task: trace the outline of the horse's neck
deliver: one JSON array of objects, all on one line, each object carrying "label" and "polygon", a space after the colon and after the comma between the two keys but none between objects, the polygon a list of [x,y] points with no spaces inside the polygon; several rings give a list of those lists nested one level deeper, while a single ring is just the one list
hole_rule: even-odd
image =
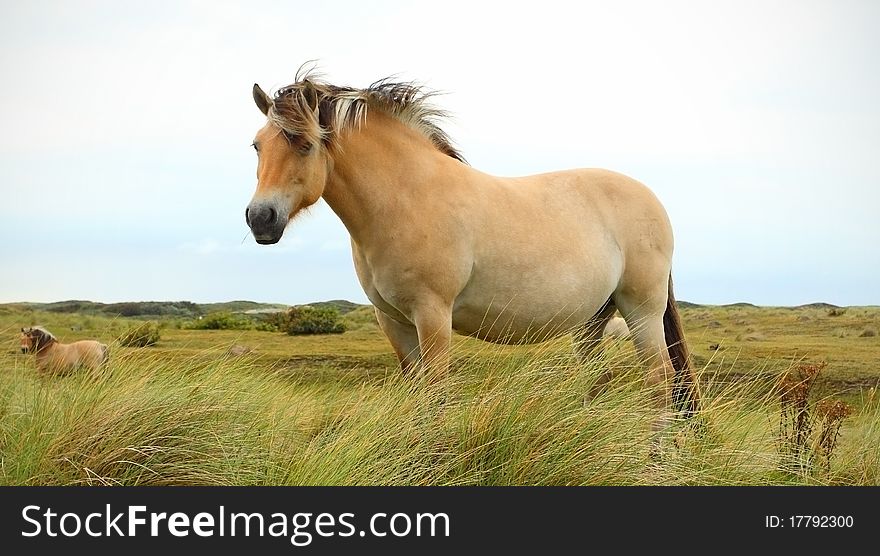
[{"label": "horse's neck", "polygon": [[438,177],[445,175],[444,166],[451,171],[458,162],[437,150],[421,133],[383,114],[374,114],[359,128],[343,134],[334,153],[333,167],[328,179],[323,196],[330,207],[340,218],[355,241],[361,244],[380,230],[388,228],[411,211],[415,203],[424,201],[426,195],[442,195],[443,188],[437,186]]},{"label": "horse's neck", "polygon": [[40,345],[39,348],[35,351],[35,355],[39,358],[46,358],[52,356],[53,352],[57,351],[57,350],[61,344],[56,341],[51,341]]}]

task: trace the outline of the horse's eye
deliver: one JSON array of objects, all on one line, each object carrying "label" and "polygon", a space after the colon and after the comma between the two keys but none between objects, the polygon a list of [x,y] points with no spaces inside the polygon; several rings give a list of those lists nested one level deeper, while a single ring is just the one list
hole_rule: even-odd
[{"label": "horse's eye", "polygon": [[259,152],[259,148],[257,143],[255,142],[254,141],[251,145],[254,149],[255,151]]},{"label": "horse's eye", "polygon": [[304,135],[298,134],[294,134],[286,130],[282,130],[282,131],[290,146],[296,150],[301,155],[307,155],[312,151],[313,144],[306,139]]}]

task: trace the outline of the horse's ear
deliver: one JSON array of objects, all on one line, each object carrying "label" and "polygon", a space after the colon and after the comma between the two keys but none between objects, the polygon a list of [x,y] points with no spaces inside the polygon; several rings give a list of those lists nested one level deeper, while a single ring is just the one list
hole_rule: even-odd
[{"label": "horse's ear", "polygon": [[259,85],[255,83],[253,86],[253,97],[256,104],[260,110],[264,115],[268,115],[268,111],[272,104],[272,102],[268,95],[261,89]]},{"label": "horse's ear", "polygon": [[303,95],[306,101],[308,106],[313,112],[317,110],[318,104],[318,92],[316,88],[312,82],[307,79],[303,81]]},{"label": "horse's ear", "polygon": [[22,334],[23,333],[25,332],[25,328],[23,326],[21,329]]}]

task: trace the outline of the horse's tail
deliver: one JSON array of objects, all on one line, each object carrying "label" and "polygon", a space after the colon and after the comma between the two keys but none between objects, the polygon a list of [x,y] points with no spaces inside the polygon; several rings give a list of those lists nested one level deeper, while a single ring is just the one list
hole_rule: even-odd
[{"label": "horse's tail", "polygon": [[698,382],[690,365],[690,357],[685,341],[680,316],[673,293],[673,284],[671,273],[668,282],[668,300],[663,319],[665,338],[668,352],[674,371],[673,394],[673,401],[675,409],[681,412],[686,419],[694,416],[699,409],[700,401]]},{"label": "horse's tail", "polygon": [[101,343],[103,344],[99,344],[101,351],[101,360],[100,365],[105,367],[109,361],[110,353],[108,345]]}]

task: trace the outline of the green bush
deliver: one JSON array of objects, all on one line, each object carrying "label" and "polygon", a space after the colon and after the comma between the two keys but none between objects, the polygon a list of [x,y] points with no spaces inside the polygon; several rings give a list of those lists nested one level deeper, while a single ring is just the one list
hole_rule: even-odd
[{"label": "green bush", "polygon": [[255,328],[260,331],[271,331],[276,332],[281,331],[285,331],[288,321],[288,312],[285,310],[265,314],[260,317]]},{"label": "green bush", "polygon": [[331,307],[293,306],[285,313],[280,313],[281,317],[274,317],[279,321],[278,328],[290,335],[317,334],[330,334],[341,333],[345,331],[345,326],[340,317],[339,311]]},{"label": "green bush", "polygon": [[119,344],[126,347],[145,347],[155,345],[160,339],[159,323],[152,321],[148,321],[130,328],[123,333],[118,339]]},{"label": "green bush", "polygon": [[372,306],[359,307],[345,314],[341,317],[345,326],[347,331],[360,330],[376,330],[378,327],[375,311]]},{"label": "green bush", "polygon": [[192,322],[189,328],[200,330],[249,330],[254,328],[254,324],[252,320],[246,317],[228,312],[214,312],[206,315]]},{"label": "green bush", "polygon": [[259,331],[270,332],[278,332],[280,329],[278,322],[273,318],[267,318],[260,320],[256,321],[255,326],[255,330]]}]

